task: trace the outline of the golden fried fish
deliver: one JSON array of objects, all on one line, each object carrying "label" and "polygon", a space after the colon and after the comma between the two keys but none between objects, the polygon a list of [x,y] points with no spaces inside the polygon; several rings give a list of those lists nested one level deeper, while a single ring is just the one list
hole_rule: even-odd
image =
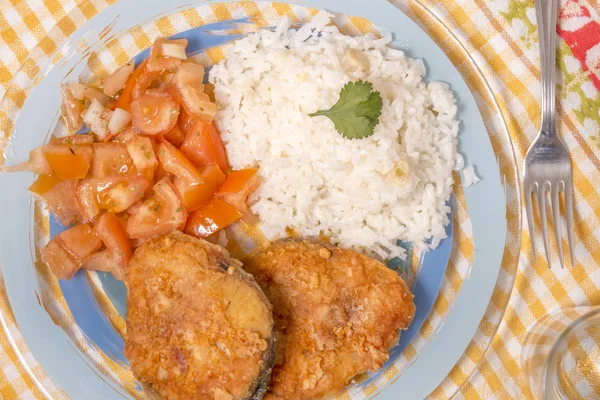
[{"label": "golden fried fish", "polygon": [[167,399],[236,400],[262,400],[274,360],[273,322],[270,303],[252,277],[240,268],[240,261],[230,258],[226,250],[202,240],[176,232],[155,238],[141,245],[132,257],[127,275],[127,336],[125,352],[131,363],[131,369],[136,377],[152,395]]},{"label": "golden fried fish", "polygon": [[258,251],[245,261],[244,268],[254,276],[272,304],[276,339],[276,359],[271,382],[264,400],[315,400],[337,393],[357,375],[367,371],[377,371],[389,358],[389,350],[397,344],[401,330],[407,328],[413,319],[415,312],[413,297],[404,281],[393,271],[377,260],[352,251],[312,242],[284,240],[276,242]]}]

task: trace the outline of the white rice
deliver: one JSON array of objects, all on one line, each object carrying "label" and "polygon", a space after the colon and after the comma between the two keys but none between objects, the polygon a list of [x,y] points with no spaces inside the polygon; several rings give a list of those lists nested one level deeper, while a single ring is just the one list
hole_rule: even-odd
[{"label": "white rice", "polygon": [[[291,19],[284,18],[274,31],[264,30],[238,41],[229,49],[226,60],[213,67],[210,73],[210,81],[215,84],[215,95],[220,108],[215,119],[234,169],[258,165],[262,184],[251,198],[252,210],[259,215],[263,230],[270,236],[284,235],[288,226],[303,236],[329,235],[334,243],[347,247],[374,252],[384,258],[403,256],[403,250],[395,245],[398,240],[412,242],[420,248],[435,248],[445,236],[445,226],[449,223],[447,202],[452,190],[452,171],[457,165],[457,108],[452,94],[447,85],[437,82],[424,82],[425,69],[423,61],[406,57],[402,51],[388,47],[392,37],[377,38],[373,35],[354,37],[343,35],[330,22],[333,16],[321,11],[299,31],[289,30]],[[343,138],[327,117],[308,117],[309,113],[329,108],[337,102],[342,88],[348,81],[368,80],[383,97],[382,115],[373,135],[365,139],[351,140]]]},{"label": "white rice", "polygon": [[480,178],[476,175],[475,170],[473,165],[465,167],[462,171],[463,173],[463,184],[465,187],[469,187],[478,182],[479,182]]}]

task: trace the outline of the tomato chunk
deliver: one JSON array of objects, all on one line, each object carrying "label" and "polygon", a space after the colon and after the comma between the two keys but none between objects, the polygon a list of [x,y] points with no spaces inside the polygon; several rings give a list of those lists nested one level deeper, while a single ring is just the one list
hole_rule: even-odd
[{"label": "tomato chunk", "polygon": [[76,191],[76,203],[79,211],[84,221],[90,222],[103,210],[116,213],[124,211],[143,197],[145,192],[150,184],[149,180],[141,176],[125,177],[117,177],[113,176],[98,179],[94,178],[82,180],[78,185]]},{"label": "tomato chunk", "polygon": [[147,90],[151,87],[155,87],[159,82],[161,77],[158,72],[153,72],[145,68],[143,72],[139,76],[133,88],[131,95],[131,100],[135,101],[147,94]]},{"label": "tomato chunk", "polygon": [[249,168],[231,172],[223,184],[216,193],[216,197],[222,200],[235,208],[247,216],[251,215],[246,203],[248,196],[257,189],[260,183],[259,182],[257,174],[258,168]]},{"label": "tomato chunk", "polygon": [[50,144],[54,144],[83,145],[92,145],[94,142],[94,135],[90,133],[88,134],[75,134],[62,137],[54,137],[50,140]]},{"label": "tomato chunk", "polygon": [[50,174],[51,175],[40,175],[28,189],[30,191],[38,195],[42,196],[45,194],[62,181],[54,175]]},{"label": "tomato chunk", "polygon": [[68,251],[63,248],[55,239],[51,240],[40,250],[42,261],[47,264],[51,271],[59,279],[71,279],[80,268],[80,264],[70,255]]},{"label": "tomato chunk", "polygon": [[201,179],[199,171],[182,153],[167,141],[163,140],[157,145],[157,152],[158,158],[161,164],[166,171],[178,177],[186,179],[189,181],[197,181]]},{"label": "tomato chunk", "polygon": [[122,175],[123,176],[129,175],[133,172],[133,162],[125,144],[112,142],[106,143],[95,143],[93,146],[94,156],[91,168],[91,176],[97,178],[102,178],[108,176]]},{"label": "tomato chunk", "polygon": [[83,100],[77,99],[74,95],[68,84],[62,84],[60,89],[63,108],[65,113],[65,124],[69,132],[75,132],[82,128],[83,120],[81,114],[84,110],[84,104]]},{"label": "tomato chunk", "polygon": [[179,102],[166,91],[154,92],[148,93],[131,103],[131,109],[133,128],[137,131],[144,134],[151,135],[164,134],[170,131],[176,125],[180,107]]},{"label": "tomato chunk", "polygon": [[79,180],[66,180],[55,185],[42,196],[46,203],[52,213],[63,226],[67,226],[80,220],[81,218],[75,199],[76,188]]},{"label": "tomato chunk", "polygon": [[184,204],[188,212],[193,211],[208,203],[212,199],[219,188],[226,178],[218,166],[214,165],[212,166],[205,167],[200,171],[201,179],[197,181],[191,181],[184,178],[176,177],[174,181],[175,186],[183,199]]},{"label": "tomato chunk", "polygon": [[116,279],[124,279],[128,262],[133,253],[126,231],[117,217],[112,213],[108,212],[101,216],[94,228],[94,232],[102,241],[111,255],[116,260],[115,268],[111,270]]},{"label": "tomato chunk", "polygon": [[126,111],[130,111],[130,104],[132,101],[132,92],[142,73],[144,73],[146,61],[143,61],[129,76],[123,89],[118,99],[115,103],[113,108],[120,108]]},{"label": "tomato chunk", "polygon": [[134,177],[126,179],[121,179],[115,182],[106,189],[98,191],[98,200],[100,208],[111,212],[118,213],[124,211],[132,205],[144,197],[144,194],[150,185],[150,181],[142,177]]},{"label": "tomato chunk", "polygon": [[217,106],[204,91],[204,86],[203,82],[204,76],[204,68],[200,65],[189,62],[181,65],[175,74],[173,81],[180,101],[187,113],[196,118],[210,123],[214,118],[217,111]]},{"label": "tomato chunk", "polygon": [[159,164],[154,150],[153,141],[149,138],[135,135],[126,143],[126,148],[138,172],[146,178],[150,179],[154,176],[154,172]]},{"label": "tomato chunk", "polygon": [[62,232],[55,237],[55,239],[73,258],[81,266],[87,258],[93,253],[102,247],[102,241],[98,238],[89,224],[81,224]]},{"label": "tomato chunk", "polygon": [[83,221],[88,222],[92,221],[100,212],[100,210],[97,198],[98,190],[98,179],[84,179],[77,185],[75,195],[75,203]]},{"label": "tomato chunk", "polygon": [[241,218],[242,214],[235,208],[216,198],[201,208],[191,213],[187,222],[185,229],[186,233],[200,238],[204,238],[209,236],[232,224]]},{"label": "tomato chunk", "polygon": [[105,272],[121,271],[120,261],[117,256],[107,249],[101,251],[94,253],[90,255],[82,266],[82,268],[87,269]]},{"label": "tomato chunk", "polygon": [[227,159],[226,150],[216,129],[213,124],[204,124],[201,122],[196,122],[196,124],[190,128],[181,147],[181,151],[185,156],[189,158],[197,168],[210,165],[218,165],[221,169],[223,173],[227,173],[229,166]]},{"label": "tomato chunk", "polygon": [[76,145],[60,144],[56,145],[50,144],[43,147],[44,155],[50,167],[57,177],[64,180],[75,179],[81,179],[85,177],[90,167],[90,164],[93,157],[93,152],[91,146],[85,145]]},{"label": "tomato chunk", "polygon": [[181,58],[163,56],[162,47],[163,43],[179,45],[186,47],[188,43],[187,39],[182,39],[168,40],[164,38],[157,38],[155,41],[151,49],[149,57],[148,56],[147,67],[148,71],[159,72],[163,72],[173,70],[180,66],[182,61]]},{"label": "tomato chunk", "polygon": [[131,239],[149,239],[155,236],[171,232],[177,229],[182,229],[187,218],[187,213],[181,201],[176,192],[175,188],[168,178],[163,178],[153,187],[154,193],[149,199],[144,201],[135,214],[130,217],[127,222],[127,231]]},{"label": "tomato chunk", "polygon": [[185,134],[184,132],[178,124],[176,124],[168,133],[164,135],[165,139],[175,146],[175,147],[179,148],[183,142],[185,138]]},{"label": "tomato chunk", "polygon": [[51,174],[52,170],[50,165],[44,156],[43,147],[33,149],[29,153],[29,159],[24,162],[14,166],[7,166],[3,168],[8,172],[15,172],[30,171],[37,174]]}]

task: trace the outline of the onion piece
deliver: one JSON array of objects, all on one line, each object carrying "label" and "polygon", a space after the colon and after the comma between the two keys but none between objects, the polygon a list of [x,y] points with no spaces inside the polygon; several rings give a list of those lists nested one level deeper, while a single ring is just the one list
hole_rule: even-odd
[{"label": "onion piece", "polygon": [[103,105],[108,104],[109,98],[103,94],[100,90],[86,86],[86,85],[76,82],[69,82],[67,85],[75,98],[82,101],[87,100],[96,100]]},{"label": "onion piece", "polygon": [[161,43],[161,50],[162,56],[167,57],[171,57],[181,59],[186,59],[187,57],[185,51],[185,45],[181,44],[168,42]]},{"label": "onion piece", "polygon": [[10,172],[15,172],[30,171],[36,174],[44,175],[48,175],[52,173],[50,166],[44,155],[42,148],[36,148],[30,151],[29,156],[29,160],[14,166],[4,166],[5,171]]},{"label": "onion piece", "polygon": [[113,113],[108,124],[109,131],[113,134],[117,134],[130,123],[132,118],[130,113],[120,108],[116,108]]},{"label": "onion piece", "polygon": [[103,88],[104,94],[113,97],[125,86],[127,80],[133,71],[134,69],[134,63],[130,61],[116,70],[114,72],[103,79]]},{"label": "onion piece", "polygon": [[83,117],[83,121],[87,124],[91,131],[96,135],[99,140],[103,140],[107,137],[108,133],[108,124],[102,117],[105,110],[103,106],[95,99],[93,99],[88,109],[85,113]]},{"label": "onion piece", "polygon": [[62,104],[64,109],[65,115],[65,124],[69,132],[73,132],[78,131],[81,127],[83,123],[81,116],[82,111],[83,113],[84,106],[83,101],[78,99],[73,93],[69,85],[65,84],[61,84],[61,94]]},{"label": "onion piece", "polygon": [[96,119],[100,119],[104,110],[103,106],[97,99],[93,99],[90,105],[83,116],[83,120],[91,129],[91,125]]}]

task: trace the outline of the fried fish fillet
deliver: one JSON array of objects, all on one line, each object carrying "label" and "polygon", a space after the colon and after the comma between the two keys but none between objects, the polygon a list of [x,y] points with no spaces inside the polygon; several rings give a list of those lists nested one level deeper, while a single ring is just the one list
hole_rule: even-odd
[{"label": "fried fish fillet", "polygon": [[241,269],[239,261],[230,258],[226,250],[202,240],[177,232],[155,238],[141,245],[132,257],[127,277],[128,297],[126,355],[130,360],[133,373],[152,395],[167,399],[239,400],[246,399],[259,400],[263,398],[274,360],[273,322],[270,303],[252,277]]},{"label": "fried fish fillet", "polygon": [[245,261],[244,268],[253,275],[271,302],[275,324],[276,346],[276,360],[271,383],[264,400],[313,400],[337,393],[358,374],[380,369],[389,357],[388,351],[397,344],[401,330],[407,328],[413,319],[415,312],[413,297],[404,281],[393,271],[380,262],[356,252],[312,242],[284,240],[276,242],[261,250]]}]

